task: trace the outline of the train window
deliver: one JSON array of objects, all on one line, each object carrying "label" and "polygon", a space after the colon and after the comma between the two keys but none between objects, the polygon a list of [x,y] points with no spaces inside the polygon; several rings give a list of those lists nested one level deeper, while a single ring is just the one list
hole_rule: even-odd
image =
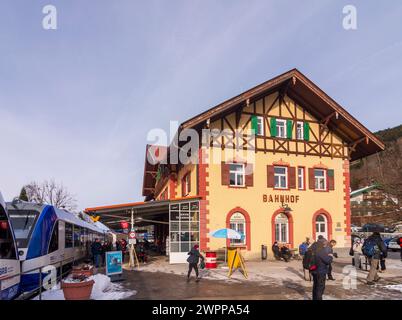
[{"label": "train window", "polygon": [[59,249],[59,243],[58,239],[59,235],[59,231],[58,222],[56,222],[56,223],[53,230],[50,242],[49,249],[48,253],[51,253]]},{"label": "train window", "polygon": [[14,243],[10,226],[5,212],[1,205],[0,207],[0,259],[16,259],[16,252]]},{"label": "train window", "polygon": [[73,246],[73,228],[72,224],[68,223],[66,223],[65,226],[65,248],[72,248]]},{"label": "train window", "polygon": [[33,227],[37,216],[39,212],[34,210],[25,210],[9,209],[8,211],[12,227],[13,227],[15,237],[17,241],[17,246],[21,248],[27,247],[32,227]]},{"label": "train window", "polygon": [[74,226],[74,247],[80,247],[80,229],[82,229],[78,226]]}]

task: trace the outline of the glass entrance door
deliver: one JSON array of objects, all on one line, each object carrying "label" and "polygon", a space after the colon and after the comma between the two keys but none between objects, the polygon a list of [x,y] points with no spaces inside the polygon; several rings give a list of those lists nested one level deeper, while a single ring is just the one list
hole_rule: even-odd
[{"label": "glass entrance door", "polygon": [[199,201],[187,202],[171,203],[169,207],[169,257],[170,263],[186,263],[187,261],[188,253],[195,244],[199,244]]}]

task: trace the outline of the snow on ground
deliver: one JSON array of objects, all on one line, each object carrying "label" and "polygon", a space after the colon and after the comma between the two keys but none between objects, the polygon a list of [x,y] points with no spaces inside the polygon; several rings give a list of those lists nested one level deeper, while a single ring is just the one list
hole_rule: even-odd
[{"label": "snow on ground", "polygon": [[[95,300],[119,300],[127,298],[138,293],[134,290],[125,290],[121,284],[113,283],[111,282],[109,277],[105,275],[101,274],[96,274],[87,280],[95,280],[90,299]],[[42,300],[65,300],[63,292],[60,288],[60,284],[57,284],[56,286],[42,293]],[[39,300],[38,296],[33,299],[35,300]]]},{"label": "snow on ground", "polygon": [[394,290],[398,291],[402,293],[402,284],[399,284],[395,285],[386,285],[385,288],[390,290]]}]

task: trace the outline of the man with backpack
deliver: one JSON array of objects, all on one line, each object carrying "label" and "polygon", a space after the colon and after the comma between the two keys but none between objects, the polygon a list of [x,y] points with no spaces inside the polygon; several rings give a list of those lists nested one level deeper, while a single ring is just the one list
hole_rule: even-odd
[{"label": "man with backpack", "polygon": [[312,300],[321,300],[325,290],[325,284],[329,266],[332,262],[333,258],[333,255],[328,245],[328,241],[323,238],[317,241],[312,253],[312,257],[309,264],[310,264],[309,270],[310,270],[313,277],[313,285]]},{"label": "man with backpack", "polygon": [[364,242],[362,249],[363,254],[368,258],[369,266],[370,264],[370,269],[369,273],[367,277],[367,285],[373,285],[378,282],[380,278],[377,273],[377,268],[382,255],[387,256],[387,248],[384,243],[381,237],[379,232],[373,232],[373,234],[367,238]]},{"label": "man with backpack", "polygon": [[319,242],[323,242],[326,241],[322,235],[319,235],[317,241],[313,243],[310,247],[307,248],[307,250],[304,255],[303,258],[302,262],[304,271],[304,279],[307,280],[306,277],[306,271],[310,272],[309,273],[309,281],[311,281],[311,273],[313,268],[314,270],[315,262],[315,255],[317,247],[319,243]]}]

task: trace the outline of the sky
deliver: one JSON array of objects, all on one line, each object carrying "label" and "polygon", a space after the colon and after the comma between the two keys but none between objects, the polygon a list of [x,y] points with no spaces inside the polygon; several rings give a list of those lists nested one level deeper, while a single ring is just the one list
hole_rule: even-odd
[{"label": "sky", "polygon": [[[121,0],[117,1],[101,0],[1,0],[0,8],[0,190],[7,201],[18,195],[23,184],[36,180],[54,179],[65,186],[77,199],[78,208],[143,200],[141,193],[147,134],[151,129],[160,128],[169,131],[171,121],[182,122],[256,85],[296,67],[368,128],[374,131],[402,124],[401,72],[402,68],[402,1],[282,0]],[[42,27],[43,7],[49,3],[57,8],[57,30],[47,30]],[[357,30],[343,29],[343,7],[354,4],[357,14]]]}]

